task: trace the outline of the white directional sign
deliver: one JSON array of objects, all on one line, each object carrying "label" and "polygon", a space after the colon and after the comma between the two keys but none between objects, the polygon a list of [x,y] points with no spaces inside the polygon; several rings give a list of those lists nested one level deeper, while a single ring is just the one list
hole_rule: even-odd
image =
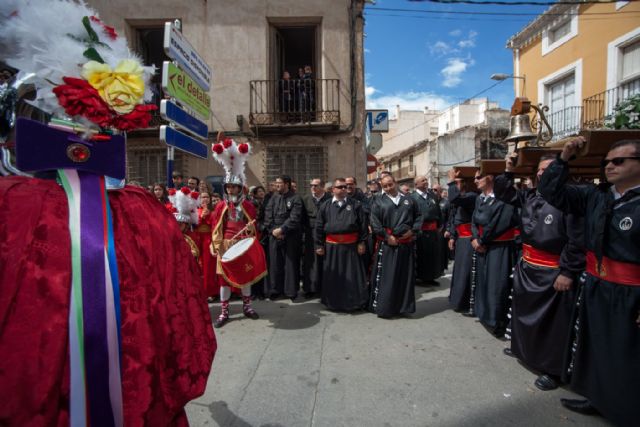
[{"label": "white directional sign", "polygon": [[211,68],[196,51],[185,37],[176,27],[173,22],[166,22],[165,26],[163,46],[166,54],[178,63],[182,69],[190,75],[205,91],[209,91],[211,82],[212,74]]},{"label": "white directional sign", "polygon": [[369,130],[372,132],[389,132],[389,117],[388,110],[367,110],[366,113],[368,117],[369,121]]}]

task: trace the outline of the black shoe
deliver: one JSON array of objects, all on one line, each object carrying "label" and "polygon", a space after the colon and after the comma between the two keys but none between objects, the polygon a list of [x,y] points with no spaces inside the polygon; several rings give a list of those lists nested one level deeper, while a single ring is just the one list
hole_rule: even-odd
[{"label": "black shoe", "polygon": [[280,298],[280,294],[275,293],[270,295],[269,294],[269,298],[271,301],[275,301],[279,299]]},{"label": "black shoe", "polygon": [[595,407],[591,404],[589,400],[573,399],[568,399],[562,398],[560,399],[562,406],[571,411],[585,415],[595,415],[599,413]]},{"label": "black shoe", "polygon": [[503,338],[505,335],[506,331],[506,327],[499,325],[495,327],[494,327],[492,331],[493,336],[497,338]]},{"label": "black shoe", "polygon": [[312,299],[316,297],[316,293],[314,292],[305,292],[304,294],[304,298],[307,299]]},{"label": "black shoe", "polygon": [[516,358],[516,355],[512,352],[511,348],[507,347],[503,349],[503,354],[510,357]]},{"label": "black shoe", "polygon": [[535,380],[534,385],[539,389],[543,391],[547,391],[552,390],[558,388],[558,382],[552,376],[545,374],[541,375]]},{"label": "black shoe", "polygon": [[259,316],[257,312],[251,308],[247,309],[243,309],[243,312],[244,316],[249,318],[255,320],[259,319]]},{"label": "black shoe", "polygon": [[425,282],[425,284],[428,286],[440,286],[440,283],[438,281],[434,280],[430,280]]},{"label": "black shoe", "polygon": [[476,316],[475,312],[471,311],[467,311],[469,312],[462,313],[462,316],[469,317],[476,317]]},{"label": "black shoe", "polygon": [[230,318],[226,317],[219,316],[213,323],[214,328],[220,328],[226,324],[229,320],[229,319]]}]

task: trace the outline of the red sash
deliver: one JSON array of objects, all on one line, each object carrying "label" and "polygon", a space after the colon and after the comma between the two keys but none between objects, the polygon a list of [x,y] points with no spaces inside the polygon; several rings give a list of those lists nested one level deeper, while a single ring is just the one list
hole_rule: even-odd
[{"label": "red sash", "polygon": [[472,237],[472,228],[471,223],[463,223],[465,224],[460,224],[456,226],[456,230],[459,238],[467,238]]},{"label": "red sash", "polygon": [[528,263],[534,265],[552,268],[559,268],[560,255],[553,254],[536,248],[530,245],[523,243],[522,254],[522,258]]},{"label": "red sash", "polygon": [[436,231],[437,229],[437,221],[425,221],[427,222],[423,222],[421,229],[423,231]]},{"label": "red sash", "polygon": [[[516,228],[512,228],[506,231],[495,239],[492,241],[495,242],[509,241],[514,240],[514,239],[516,235]],[[482,236],[483,228],[481,225],[478,225],[478,230],[481,236]]]},{"label": "red sash", "polygon": [[358,242],[358,233],[354,232],[353,233],[337,234],[327,234],[325,241],[332,244],[352,244]]},{"label": "red sash", "polygon": [[632,286],[640,286],[640,265],[618,261],[603,256],[600,268],[598,268],[597,258],[593,252],[588,251],[586,258],[587,265],[586,270],[592,276],[617,284]]},{"label": "red sash", "polygon": [[[396,237],[399,244],[408,244],[412,243],[413,239],[411,238],[407,238],[403,239],[399,238]],[[385,230],[388,235],[392,235],[392,230],[389,228],[385,228]],[[383,241],[386,239],[385,238],[378,236],[376,236],[377,240],[379,241]]]}]

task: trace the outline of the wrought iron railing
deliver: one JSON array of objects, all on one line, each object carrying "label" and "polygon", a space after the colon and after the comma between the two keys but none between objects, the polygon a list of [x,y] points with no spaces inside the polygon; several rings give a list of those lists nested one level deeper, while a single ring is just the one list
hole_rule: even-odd
[{"label": "wrought iron railing", "polygon": [[252,126],[293,125],[299,124],[340,125],[340,81],[336,79],[307,79],[285,80],[255,80],[250,82],[250,110],[249,121]]},{"label": "wrought iron railing", "polygon": [[547,114],[547,120],[553,131],[553,138],[554,140],[563,138],[570,135],[575,134],[581,130],[581,120],[583,107],[575,106]]},{"label": "wrought iron railing", "polygon": [[589,129],[600,128],[604,127],[605,121],[608,117],[612,115],[614,108],[621,102],[640,92],[640,79],[636,79],[614,88],[589,97],[583,100],[583,119],[582,117],[583,128]]}]

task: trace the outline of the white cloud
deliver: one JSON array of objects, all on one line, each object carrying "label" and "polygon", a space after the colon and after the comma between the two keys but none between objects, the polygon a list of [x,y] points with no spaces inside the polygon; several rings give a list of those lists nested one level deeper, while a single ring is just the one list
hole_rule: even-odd
[{"label": "white cloud", "polygon": [[448,87],[454,87],[461,83],[461,76],[466,70],[470,66],[475,62],[471,59],[455,58],[449,58],[448,61],[447,66],[442,69],[441,73],[444,77],[443,86]]},{"label": "white cloud", "polygon": [[371,51],[369,49],[365,48],[364,49],[364,53],[371,53]]},{"label": "white cloud", "polygon": [[379,92],[375,87],[371,86],[365,86],[365,94],[368,98],[377,92]]},{"label": "white cloud", "polygon": [[456,44],[462,49],[475,47],[477,32],[470,30],[468,34],[467,38],[461,40]]},{"label": "white cloud", "polygon": [[375,97],[371,96],[367,96],[366,101],[366,109],[389,109],[390,117],[394,119],[396,112],[396,107],[399,105],[402,110],[422,110],[426,107],[437,110],[446,108],[452,101],[448,97],[429,92],[411,91],[407,92],[397,92],[393,94]]},{"label": "white cloud", "polygon": [[444,55],[450,53],[451,53],[452,47],[447,43],[443,41],[438,41],[434,44],[429,46],[430,53],[434,55]]},{"label": "white cloud", "polygon": [[453,37],[457,37],[461,35],[463,30],[457,29],[450,32],[449,31],[449,35]]}]

